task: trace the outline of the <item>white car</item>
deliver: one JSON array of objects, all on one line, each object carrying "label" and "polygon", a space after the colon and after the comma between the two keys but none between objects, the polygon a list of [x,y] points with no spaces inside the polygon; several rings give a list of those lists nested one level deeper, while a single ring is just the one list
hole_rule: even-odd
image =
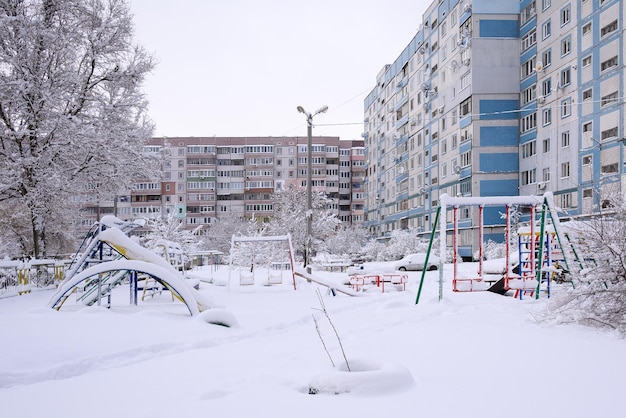
[{"label": "white car", "polygon": [[[416,253],[407,255],[400,260],[394,263],[394,269],[402,271],[420,271],[424,269],[425,262],[426,258],[426,253]],[[428,259],[428,263],[427,270],[434,270],[438,269],[439,259],[436,255],[430,254]]]}]

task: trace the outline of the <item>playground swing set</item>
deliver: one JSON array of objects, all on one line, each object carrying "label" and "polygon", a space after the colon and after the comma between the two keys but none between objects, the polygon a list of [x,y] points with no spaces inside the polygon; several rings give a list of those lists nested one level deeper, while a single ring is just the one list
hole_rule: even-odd
[{"label": "playground swing set", "polygon": [[291,241],[291,235],[287,235],[265,236],[232,236],[231,242],[229,279],[228,281],[230,286],[232,272],[237,270],[240,286],[247,286],[259,283],[266,285],[278,285],[283,283],[286,273],[290,276],[295,291],[296,287],[294,254]]},{"label": "playground swing set", "polygon": [[[551,283],[554,277],[570,271],[568,259],[575,259],[583,267],[573,244],[567,234],[563,232],[560,222],[555,210],[552,193],[546,193],[542,196],[451,197],[445,194],[440,197],[440,203],[437,209],[425,261],[426,264],[432,250],[434,238],[439,227],[440,254],[446,254],[447,221],[446,216],[449,207],[452,211],[452,226],[453,268],[452,291],[459,292],[492,291],[503,295],[510,290],[515,291],[515,297],[522,299],[525,294],[538,299],[543,283],[548,297],[550,297]],[[484,236],[483,211],[486,206],[505,206],[504,239],[506,243],[505,256],[505,268],[502,276],[494,279],[484,271]],[[476,276],[466,277],[459,272],[459,229],[458,209],[465,206],[478,208],[478,267]],[[512,268],[509,244],[511,233],[511,210],[512,206],[529,207],[529,227],[518,230],[518,267]],[[442,297],[443,269],[440,265],[439,272],[439,301]],[[415,303],[419,303],[425,274],[423,270]],[[440,263],[444,260],[442,255]]]}]

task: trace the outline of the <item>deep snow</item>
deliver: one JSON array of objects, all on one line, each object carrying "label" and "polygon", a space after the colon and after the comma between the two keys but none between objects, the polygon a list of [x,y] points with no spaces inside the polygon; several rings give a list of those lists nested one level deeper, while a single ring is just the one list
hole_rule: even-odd
[{"label": "deep snow", "polygon": [[[577,326],[540,323],[535,318],[548,302],[547,298],[520,300],[487,292],[452,293],[450,280],[451,266],[444,266],[443,300],[438,300],[438,271],[428,272],[418,306],[415,302],[421,272],[409,272],[408,290],[382,293],[373,288],[358,297],[328,294],[328,288],[299,279],[296,291],[286,273],[283,285],[264,286],[264,277],[258,277],[254,286],[240,286],[236,272],[229,276],[228,267],[191,272],[195,277],[204,277],[199,289],[221,307],[191,318],[185,306],[164,293],[129,307],[127,286],[116,289],[112,308],[74,306],[69,299],[59,312],[46,308],[53,290],[0,299],[0,403],[3,417],[242,417],[246,416],[353,417],[624,417],[623,405],[626,341],[606,332]],[[340,372],[346,366],[331,326],[319,308],[318,289],[354,372]],[[346,274],[314,272],[318,277],[337,283],[345,281]],[[315,327],[314,316],[337,368],[333,369]],[[311,386],[321,389],[314,395],[308,394]],[[466,262],[461,268],[471,269],[477,266]],[[230,327],[212,324],[216,322],[227,323]]]}]

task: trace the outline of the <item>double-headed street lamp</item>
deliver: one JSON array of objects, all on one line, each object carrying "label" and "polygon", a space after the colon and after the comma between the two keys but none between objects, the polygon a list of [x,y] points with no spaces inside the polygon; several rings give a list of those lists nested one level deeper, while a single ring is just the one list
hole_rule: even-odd
[{"label": "double-headed street lamp", "polygon": [[313,215],[312,206],[312,137],[313,117],[318,114],[324,113],[328,110],[328,106],[324,106],[312,113],[307,112],[301,105],[297,107],[298,112],[305,114],[307,121],[307,181],[306,185],[307,201],[307,208],[306,215],[307,224],[304,264],[306,268],[310,263],[311,244],[312,236],[312,219]]}]

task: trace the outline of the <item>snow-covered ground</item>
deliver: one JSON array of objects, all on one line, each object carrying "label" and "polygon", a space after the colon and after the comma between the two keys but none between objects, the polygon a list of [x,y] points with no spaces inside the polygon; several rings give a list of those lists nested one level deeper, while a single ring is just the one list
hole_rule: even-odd
[{"label": "snow-covered ground", "polygon": [[[239,275],[228,276],[228,268],[192,272],[203,280],[199,289],[222,307],[192,318],[184,305],[165,293],[130,307],[128,287],[121,287],[113,294],[113,308],[76,306],[69,299],[59,312],[47,307],[52,290],[0,299],[0,403],[3,417],[19,417],[311,417],[624,417],[622,397],[626,388],[626,342],[609,333],[571,325],[552,325],[536,322],[535,315],[545,309],[547,298],[518,300],[488,292],[452,293],[450,280],[451,266],[444,266],[443,300],[438,301],[438,271],[428,271],[418,306],[415,302],[421,272],[409,272],[407,291],[393,290],[383,294],[373,287],[358,297],[329,293],[327,288],[298,278],[296,291],[285,273],[283,285],[265,286],[262,276],[251,286],[239,286]],[[320,310],[319,293],[339,336],[352,373],[345,372],[345,361],[329,321]],[[346,274],[313,272],[324,281],[345,282]],[[316,324],[335,365],[334,369],[316,328]],[[465,263],[462,269],[475,269],[475,264]],[[232,326],[226,327],[210,323],[222,321]],[[318,394],[308,394],[312,386]]]}]

